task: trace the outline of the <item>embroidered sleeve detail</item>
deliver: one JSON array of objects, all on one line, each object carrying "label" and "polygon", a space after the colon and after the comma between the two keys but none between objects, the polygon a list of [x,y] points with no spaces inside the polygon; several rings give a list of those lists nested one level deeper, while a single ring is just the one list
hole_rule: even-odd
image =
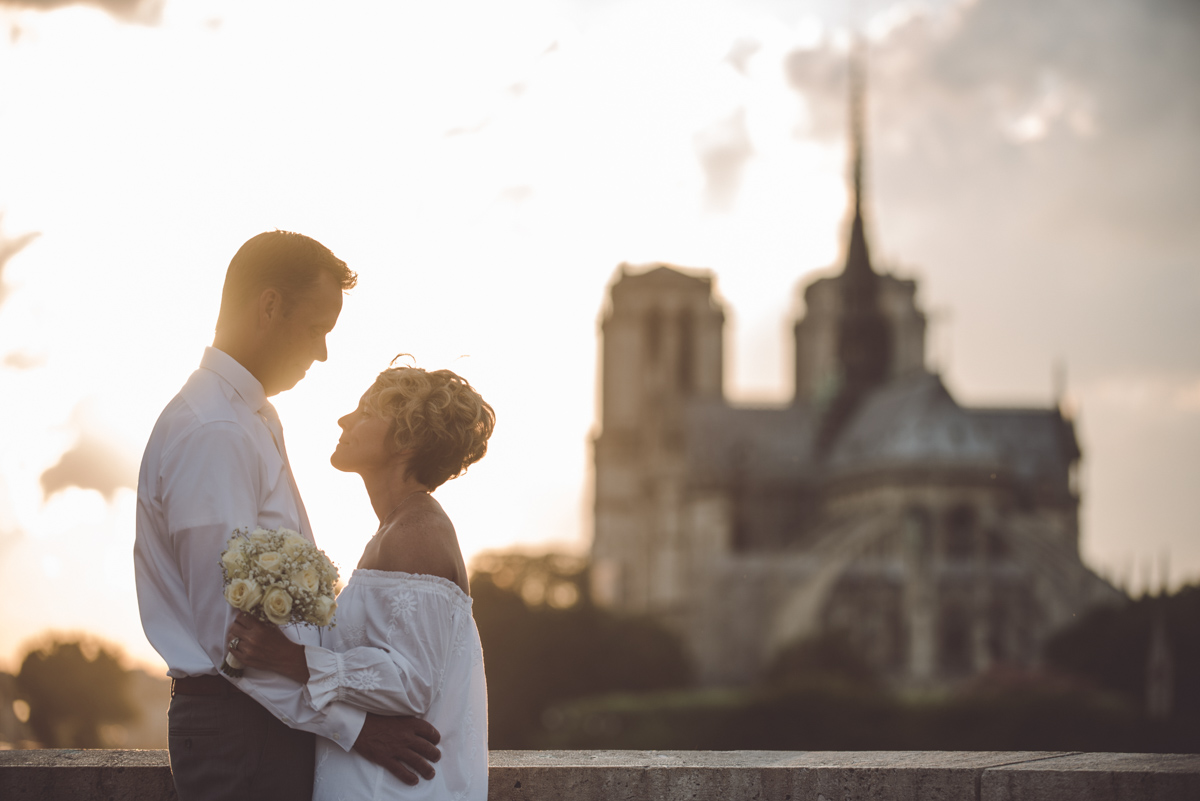
[{"label": "embroidered sleeve detail", "polygon": [[377,670],[373,668],[367,668],[348,674],[345,678],[344,686],[349,689],[361,692],[370,692],[379,689],[383,683],[381,673]]}]

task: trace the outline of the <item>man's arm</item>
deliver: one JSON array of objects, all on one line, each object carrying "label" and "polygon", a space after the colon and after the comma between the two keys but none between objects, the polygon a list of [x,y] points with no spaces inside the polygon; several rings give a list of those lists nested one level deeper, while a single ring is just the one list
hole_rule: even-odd
[{"label": "man's arm", "polygon": [[[164,456],[161,471],[163,481],[162,502],[167,532],[186,593],[198,643],[216,669],[223,661],[226,648],[225,633],[237,611],[224,600],[220,556],[235,528],[258,524],[261,459],[247,432],[233,422],[214,422],[201,427]],[[236,685],[288,726],[321,735],[349,750],[362,740],[361,755],[380,764],[407,783],[416,783],[416,777],[401,761],[408,763],[427,779],[434,774],[429,762],[441,757],[434,745],[440,737],[430,724],[423,721],[394,718],[373,720],[364,740],[367,713],[338,702],[317,711],[307,704],[294,682],[260,671],[249,671]]]}]

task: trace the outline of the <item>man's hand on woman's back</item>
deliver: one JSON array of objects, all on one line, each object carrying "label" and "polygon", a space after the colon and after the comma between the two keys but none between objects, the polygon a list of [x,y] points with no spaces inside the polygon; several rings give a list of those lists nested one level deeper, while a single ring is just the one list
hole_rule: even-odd
[{"label": "man's hand on woman's back", "polygon": [[436,746],[440,739],[440,733],[431,724],[419,718],[408,716],[384,716],[368,713],[359,736],[354,745],[354,750],[370,761],[382,766],[406,784],[417,785],[419,776],[428,780],[436,774],[430,763],[438,762],[441,755]]}]

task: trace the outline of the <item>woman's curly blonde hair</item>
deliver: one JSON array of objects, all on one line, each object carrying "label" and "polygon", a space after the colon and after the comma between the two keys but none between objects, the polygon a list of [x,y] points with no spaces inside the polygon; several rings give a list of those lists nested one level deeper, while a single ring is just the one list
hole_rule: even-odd
[{"label": "woman's curly blonde hair", "polygon": [[487,444],[495,425],[495,411],[466,380],[449,370],[426,371],[413,366],[398,366],[382,371],[368,392],[365,399],[368,410],[389,422],[389,433],[398,449],[410,449],[409,472],[416,480],[432,489],[461,474],[486,454]]}]

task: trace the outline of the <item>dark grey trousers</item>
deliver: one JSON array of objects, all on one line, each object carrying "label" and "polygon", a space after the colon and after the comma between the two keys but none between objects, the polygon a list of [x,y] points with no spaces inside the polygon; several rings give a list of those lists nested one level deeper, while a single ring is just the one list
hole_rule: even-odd
[{"label": "dark grey trousers", "polygon": [[169,748],[172,776],[180,801],[245,801],[308,801],[312,797],[315,754],[315,736],[309,733],[290,729],[247,695],[235,690],[220,696],[175,695],[169,707]]}]

